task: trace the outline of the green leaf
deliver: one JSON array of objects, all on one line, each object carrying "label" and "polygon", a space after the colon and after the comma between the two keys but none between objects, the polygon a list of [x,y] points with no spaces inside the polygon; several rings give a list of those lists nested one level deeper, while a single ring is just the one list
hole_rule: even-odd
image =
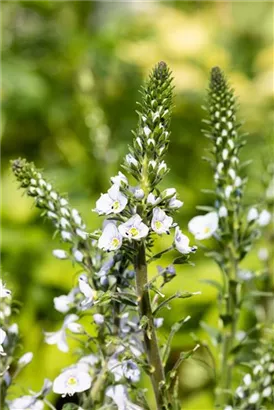
[{"label": "green leaf", "polygon": [[164,366],[165,366],[169,356],[171,348],[171,345],[173,338],[175,335],[180,329],[180,328],[192,317],[188,316],[185,318],[180,320],[172,325],[170,333],[166,344],[164,347],[162,357],[162,361]]},{"label": "green leaf", "polygon": [[219,330],[213,327],[202,321],[201,323],[200,321],[200,326],[207,332],[211,339],[214,345],[216,345],[220,343],[222,338],[221,334]]},{"label": "green leaf", "polygon": [[201,279],[200,282],[203,283],[210,285],[218,290],[220,294],[223,294],[223,287],[221,283],[215,280],[209,279]]},{"label": "green leaf", "polygon": [[79,407],[80,406],[74,403],[67,403],[63,405],[62,410],[77,410]]}]

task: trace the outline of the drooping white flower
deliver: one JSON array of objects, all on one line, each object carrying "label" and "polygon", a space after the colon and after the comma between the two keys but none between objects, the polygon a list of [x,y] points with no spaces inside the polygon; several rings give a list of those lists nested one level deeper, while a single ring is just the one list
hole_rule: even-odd
[{"label": "drooping white flower", "polygon": [[123,237],[131,239],[138,240],[148,235],[149,229],[142,221],[141,217],[137,214],[136,214],[132,217],[126,222],[122,224],[118,227],[119,231]]},{"label": "drooping white flower", "polygon": [[128,398],[128,394],[126,386],[125,386],[121,384],[117,384],[119,385],[114,385],[107,388],[106,392],[106,396],[112,399],[116,405],[118,409],[119,410],[142,410],[141,407],[130,402]]},{"label": "drooping white flower", "polygon": [[119,361],[114,357],[113,357],[111,358],[110,358],[107,365],[108,369],[113,375],[116,382],[121,380],[122,379],[124,375],[123,370],[122,363]]},{"label": "drooping white flower", "polygon": [[247,217],[247,221],[250,222],[251,222],[258,219],[259,215],[258,210],[256,208],[252,207],[249,211]]},{"label": "drooping white flower", "polygon": [[106,251],[113,251],[119,249],[122,245],[122,236],[114,222],[110,222],[105,225],[105,226],[101,235],[98,241],[98,247]]},{"label": "drooping white flower", "polygon": [[53,256],[54,256],[59,259],[67,259],[68,257],[68,255],[66,251],[60,249],[56,249],[52,251]]},{"label": "drooping white flower", "polygon": [[196,246],[190,247],[189,244],[189,238],[185,235],[182,232],[178,226],[175,229],[175,240],[174,238],[176,248],[179,252],[186,255],[197,250],[197,248]]},{"label": "drooping white flower", "polygon": [[3,283],[1,279],[0,280],[0,298],[10,297],[11,295],[11,291],[8,289],[6,287]]},{"label": "drooping white flower", "polygon": [[0,356],[4,356],[7,354],[4,351],[3,347],[2,345],[6,337],[6,332],[2,329],[0,327]]},{"label": "drooping white flower", "polygon": [[269,224],[271,220],[271,213],[266,210],[263,210],[260,214],[258,220],[259,227],[260,226],[265,226]]},{"label": "drooping white flower", "polygon": [[66,231],[61,231],[61,236],[64,241],[72,241],[72,234],[70,232]]},{"label": "drooping white flower", "polygon": [[249,374],[249,373],[245,375],[243,379],[244,384],[247,386],[251,385],[252,381],[251,374]]},{"label": "drooping white flower", "polygon": [[200,240],[206,239],[212,236],[218,228],[218,216],[217,212],[213,211],[208,213],[204,215],[197,216],[191,219],[188,225],[188,228],[191,233],[195,236],[195,239]]},{"label": "drooping white flower", "polygon": [[120,186],[122,182],[126,185],[128,185],[128,181],[126,177],[123,173],[119,171],[118,175],[117,175],[113,177],[111,177],[111,182],[114,184],[118,184],[116,185]]},{"label": "drooping white flower", "polygon": [[31,362],[33,358],[33,354],[32,352],[28,352],[26,353],[22,356],[21,357],[18,361],[18,364],[22,366],[25,366]]},{"label": "drooping white flower", "polygon": [[153,319],[154,325],[156,328],[160,328],[163,324],[164,320],[164,318],[160,318],[162,317],[159,318],[155,318]]},{"label": "drooping white flower", "polygon": [[18,335],[19,331],[18,325],[19,324],[15,323],[13,324],[8,328],[8,332],[14,334]]},{"label": "drooping white flower", "polygon": [[220,218],[224,218],[227,217],[228,213],[228,211],[226,207],[225,206],[221,206],[218,212]]},{"label": "drooping white flower", "polygon": [[121,212],[126,206],[128,201],[126,196],[122,193],[120,192],[118,184],[114,184],[108,191],[106,194],[101,194],[101,197],[97,200],[96,204],[96,208],[95,210],[99,215],[104,214],[108,215],[106,214],[114,213],[116,214]]},{"label": "drooping white flower", "polygon": [[83,225],[82,219],[77,209],[72,209],[71,211],[71,215],[76,225],[80,226],[84,226]]},{"label": "drooping white flower", "polygon": [[58,349],[63,352],[68,352],[69,349],[66,338],[66,330],[67,328],[71,329],[71,325],[73,329],[73,324],[77,319],[78,321],[78,316],[74,314],[71,314],[66,317],[62,326],[60,330],[56,332],[45,332],[45,342],[50,345],[57,344]]},{"label": "drooping white flower", "polygon": [[67,395],[71,396],[76,393],[82,392],[88,390],[91,386],[92,380],[90,375],[86,372],[80,371],[76,368],[66,370],[62,373],[54,380],[53,385],[53,392],[60,394],[64,397]]},{"label": "drooping white flower", "polygon": [[173,218],[167,215],[166,214],[163,210],[157,207],[153,209],[153,216],[151,222],[151,228],[152,228],[154,232],[159,233],[157,234],[169,233],[169,230],[173,222]]},{"label": "drooping white flower", "polygon": [[74,290],[73,290],[67,295],[61,295],[53,299],[55,309],[60,312],[63,313],[67,313],[70,309],[71,306],[70,306],[74,301]]},{"label": "drooping white flower", "polygon": [[43,410],[44,408],[44,404],[42,400],[37,400],[37,397],[35,396],[26,395],[16,399],[12,400],[9,404],[9,409],[12,410]]},{"label": "drooping white flower", "polygon": [[183,206],[183,202],[177,199],[175,194],[175,196],[170,199],[168,205],[169,208],[174,209],[178,209]]},{"label": "drooping white flower", "polygon": [[78,283],[80,291],[80,292],[84,294],[85,298],[81,303],[82,306],[86,306],[92,303],[94,299],[96,296],[96,291],[89,285],[87,276],[85,274],[81,274],[78,280]]}]

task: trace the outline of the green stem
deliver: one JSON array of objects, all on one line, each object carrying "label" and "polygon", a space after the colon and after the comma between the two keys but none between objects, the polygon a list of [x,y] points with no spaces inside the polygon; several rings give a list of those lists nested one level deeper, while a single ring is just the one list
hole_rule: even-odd
[{"label": "green stem", "polygon": [[221,319],[223,323],[222,345],[220,359],[221,362],[219,376],[216,391],[216,408],[223,410],[229,403],[231,398],[231,390],[232,374],[234,363],[231,353],[234,345],[237,327],[238,315],[238,297],[236,276],[238,267],[238,262],[236,257],[230,247],[229,252],[229,257],[228,261],[229,265],[229,269],[224,276],[224,308],[221,314]]},{"label": "green stem", "polygon": [[144,345],[148,362],[151,367],[151,374],[150,374],[157,406],[157,410],[165,410],[165,404],[164,391],[165,375],[161,360],[157,337],[154,325],[149,291],[146,286],[148,282],[147,271],[147,266],[144,243],[143,242],[138,246],[135,264],[136,276],[136,284],[139,306],[140,318],[147,318],[147,323],[143,329]]}]

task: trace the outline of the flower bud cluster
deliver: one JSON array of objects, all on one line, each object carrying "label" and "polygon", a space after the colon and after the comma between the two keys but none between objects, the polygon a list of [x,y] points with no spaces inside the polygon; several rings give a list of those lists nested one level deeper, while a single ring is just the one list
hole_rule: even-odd
[{"label": "flower bud cluster", "polygon": [[139,121],[137,129],[134,134],[133,148],[130,148],[130,152],[125,159],[125,169],[139,181],[143,180],[146,193],[154,188],[162,179],[168,171],[167,166],[163,158],[166,153],[168,146],[170,133],[169,128],[171,116],[172,97],[171,74],[167,66],[164,62],[159,62],[150,75],[149,79],[141,91],[142,97],[142,102],[138,111]]},{"label": "flower bud cluster", "polygon": [[223,207],[221,212],[224,213],[224,209],[233,207],[233,203],[241,198],[243,187],[245,181],[241,178],[240,174],[239,151],[243,144],[241,135],[238,130],[240,125],[237,121],[236,116],[236,101],[233,90],[229,86],[225,77],[219,67],[214,67],[211,72],[211,76],[208,97],[208,111],[209,119],[204,121],[210,129],[204,131],[205,135],[213,141],[214,145],[212,152],[214,159],[212,163],[214,170],[214,178],[216,186],[216,190],[219,201],[219,208]]},{"label": "flower bud cluster", "polygon": [[251,372],[244,375],[241,385],[235,389],[234,405],[240,410],[246,410],[250,409],[259,410],[270,405],[274,405],[274,354],[273,345],[269,344],[266,350],[266,345],[263,352],[260,352],[260,358],[252,363],[252,367]]},{"label": "flower bud cluster", "polygon": [[[85,229],[86,227],[78,211],[70,207],[67,199],[63,197],[53,189],[52,185],[46,181],[41,173],[36,169],[34,165],[23,159],[17,159],[12,162],[12,169],[17,179],[20,183],[20,187],[25,188],[28,195],[35,198],[35,205],[44,211],[43,215],[51,221],[59,233],[63,242],[68,242],[71,246],[71,256],[76,262],[81,263],[83,262],[85,255],[85,248],[87,243],[88,235]],[[67,252],[61,249],[53,250],[53,255],[60,259],[66,259],[70,256]]]}]

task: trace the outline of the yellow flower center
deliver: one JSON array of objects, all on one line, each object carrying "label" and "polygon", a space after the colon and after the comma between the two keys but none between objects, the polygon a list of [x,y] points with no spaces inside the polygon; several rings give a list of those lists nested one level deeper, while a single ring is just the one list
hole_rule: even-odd
[{"label": "yellow flower center", "polygon": [[138,229],[134,227],[131,227],[129,231],[130,235],[134,237],[138,235],[139,233]]},{"label": "yellow flower center", "polygon": [[116,247],[115,248],[119,246],[120,242],[118,238],[113,238],[111,243],[112,247]]},{"label": "yellow flower center", "polygon": [[120,206],[120,205],[119,201],[115,201],[112,206],[113,211],[114,210],[118,210]]},{"label": "yellow flower center", "polygon": [[77,385],[77,379],[74,377],[72,376],[68,378],[67,383],[68,386],[73,386]]},{"label": "yellow flower center", "polygon": [[205,235],[206,234],[210,232],[210,228],[209,227],[205,227],[204,230]]},{"label": "yellow flower center", "polygon": [[163,224],[161,223],[163,222],[157,221],[155,223],[156,230],[157,228],[158,230],[161,229]]}]

